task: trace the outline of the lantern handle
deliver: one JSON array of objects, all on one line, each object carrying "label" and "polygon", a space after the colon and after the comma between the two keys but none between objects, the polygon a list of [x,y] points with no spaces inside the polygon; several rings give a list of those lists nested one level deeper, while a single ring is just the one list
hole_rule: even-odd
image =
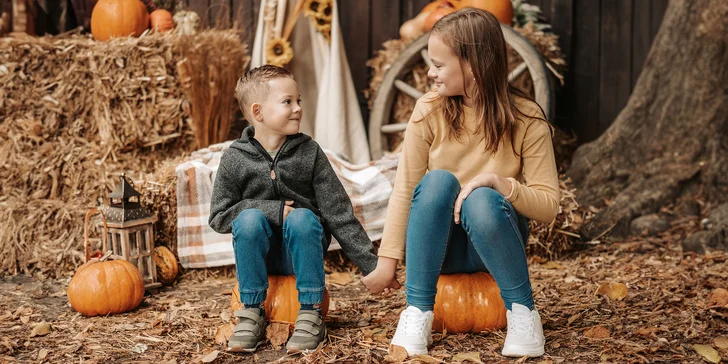
[{"label": "lantern handle", "polygon": [[87,211],[85,216],[84,233],[84,247],[86,257],[86,261],[90,261],[89,240],[89,221],[91,216],[95,213],[99,213],[102,219],[103,223],[102,251],[105,252],[108,250],[107,243],[108,230],[107,221],[103,211],[96,208],[92,208]]}]

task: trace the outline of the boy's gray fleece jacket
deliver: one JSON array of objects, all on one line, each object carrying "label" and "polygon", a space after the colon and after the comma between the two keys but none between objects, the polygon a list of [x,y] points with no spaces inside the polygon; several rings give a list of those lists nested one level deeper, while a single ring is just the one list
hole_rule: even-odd
[{"label": "boy's gray fleece jacket", "polygon": [[376,267],[376,257],[373,252],[373,246],[361,224],[354,215],[351,201],[320,146],[308,136],[301,133],[288,137],[274,160],[255,139],[253,126],[249,126],[243,132],[241,138],[233,142],[228,150],[222,156],[214,183],[209,220],[210,227],[218,233],[231,233],[233,221],[243,210],[253,208],[261,210],[274,230],[282,228],[283,207],[286,200],[294,201],[293,208],[306,208],[314,212],[320,219],[327,234],[331,234],[337,239],[346,255],[367,275]]}]

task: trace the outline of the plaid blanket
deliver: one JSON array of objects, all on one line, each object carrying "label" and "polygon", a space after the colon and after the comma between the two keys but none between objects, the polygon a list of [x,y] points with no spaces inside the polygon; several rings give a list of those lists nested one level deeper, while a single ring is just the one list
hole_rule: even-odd
[{"label": "plaid blanket", "polygon": [[[190,160],[176,166],[177,186],[178,232],[177,252],[181,263],[185,268],[197,268],[221,266],[234,264],[231,234],[218,234],[208,226],[208,222],[213,184],[222,154],[233,143],[230,141],[193,152]],[[371,241],[381,239],[388,201],[392,191],[398,162],[397,155],[386,156],[379,160],[360,165],[352,165],[335,153],[325,150],[329,160],[351,199],[355,215],[363,225]],[[341,249],[336,241],[333,240],[329,250]]]}]

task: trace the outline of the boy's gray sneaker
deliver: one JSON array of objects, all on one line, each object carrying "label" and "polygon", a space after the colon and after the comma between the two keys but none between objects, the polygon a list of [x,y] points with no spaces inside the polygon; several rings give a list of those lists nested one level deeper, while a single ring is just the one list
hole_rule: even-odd
[{"label": "boy's gray sneaker", "polygon": [[228,342],[228,346],[227,351],[234,352],[252,352],[256,351],[257,347],[263,344],[265,340],[266,320],[262,310],[258,309],[243,309],[234,311],[234,315],[238,318],[238,324],[234,326],[233,333]]},{"label": "boy's gray sneaker", "polygon": [[286,346],[288,354],[297,353],[306,350],[315,350],[326,338],[327,331],[322,317],[317,311],[311,310],[301,310],[298,314],[293,333]]}]

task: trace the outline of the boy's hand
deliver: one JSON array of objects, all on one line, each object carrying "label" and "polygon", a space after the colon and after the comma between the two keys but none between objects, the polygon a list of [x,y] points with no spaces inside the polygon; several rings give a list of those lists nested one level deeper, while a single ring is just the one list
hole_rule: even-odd
[{"label": "boy's hand", "polygon": [[292,201],[288,200],[290,201],[285,201],[285,205],[283,211],[283,220],[284,222],[290,212],[296,209],[291,206],[294,204],[294,201]]},{"label": "boy's hand", "polygon": [[379,294],[383,293],[387,295],[402,287],[396,277],[396,266],[398,260],[384,257],[380,257],[376,268],[368,275],[362,278],[362,283],[374,294]]},{"label": "boy's hand", "polygon": [[368,275],[362,278],[362,281],[369,291],[374,294],[380,294],[389,295],[401,287],[401,285],[394,274],[390,274],[382,270],[377,268]]}]

